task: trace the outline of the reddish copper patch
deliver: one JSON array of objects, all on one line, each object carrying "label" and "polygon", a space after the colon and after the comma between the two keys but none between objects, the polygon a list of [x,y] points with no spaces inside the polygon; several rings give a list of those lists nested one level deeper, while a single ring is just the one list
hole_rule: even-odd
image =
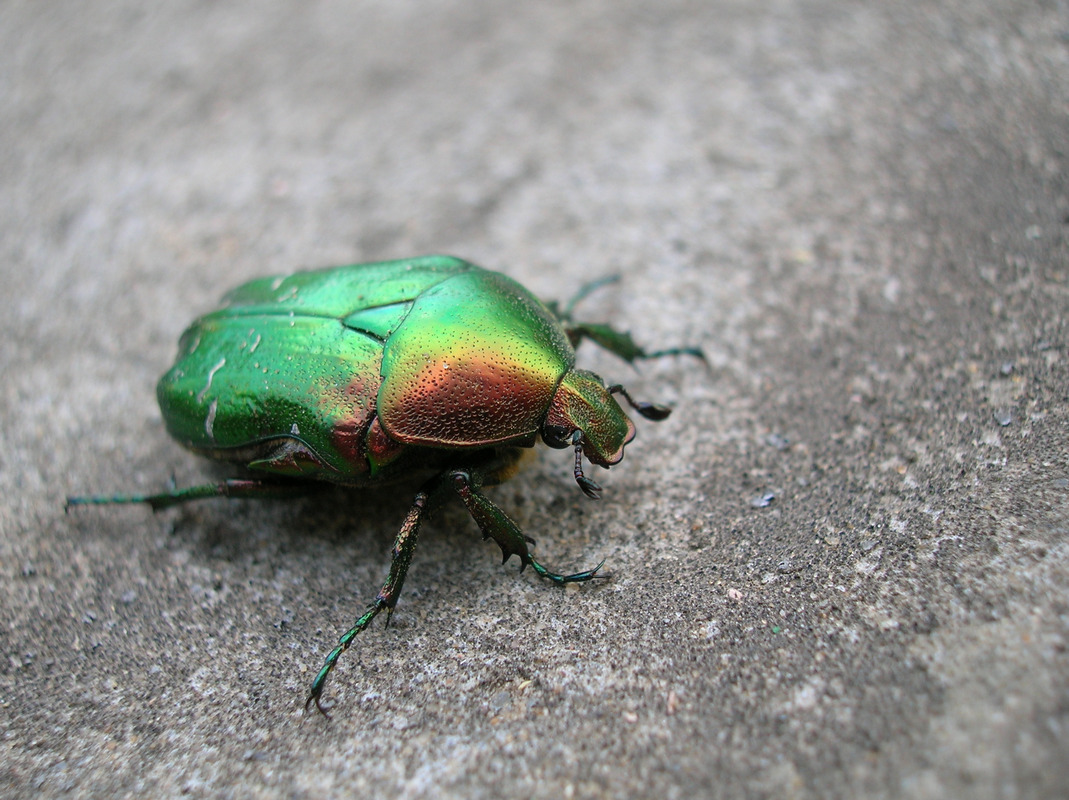
[{"label": "reddish copper patch", "polygon": [[376,414],[372,420],[366,436],[366,455],[372,474],[399,456],[404,449],[404,445],[387,436]]},{"label": "reddish copper patch", "polygon": [[553,387],[536,374],[527,372],[513,365],[503,368],[496,360],[471,358],[438,361],[424,365],[408,387],[404,403],[390,403],[388,418],[389,429],[400,439],[461,447],[476,447],[533,434],[550,400]]},{"label": "reddish copper patch", "polygon": [[385,430],[396,440],[416,445],[465,449],[519,441],[537,432],[562,375],[574,364],[574,352],[554,315],[519,285],[493,272],[457,274],[422,293],[408,315],[386,343],[382,361],[384,380],[378,396],[378,412]]},{"label": "reddish copper patch", "polygon": [[367,433],[375,417],[376,399],[380,384],[379,369],[381,354],[377,358],[361,365],[361,369],[345,385],[329,384],[318,387],[318,409],[330,431],[330,444],[338,457],[345,462],[355,476],[366,476],[371,472],[366,445]]}]

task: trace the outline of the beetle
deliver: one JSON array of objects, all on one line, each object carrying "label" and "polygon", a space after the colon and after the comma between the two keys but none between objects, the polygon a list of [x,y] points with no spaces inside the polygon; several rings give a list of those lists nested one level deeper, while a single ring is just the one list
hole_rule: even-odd
[{"label": "beetle", "polygon": [[455,257],[435,256],[336,267],[250,281],[225,294],[221,308],[198,318],[181,336],[177,361],[158,383],[157,396],[167,430],[178,442],[198,455],[244,465],[254,476],[151,494],[69,497],[66,504],[146,503],[155,511],[192,500],[221,496],[239,498],[292,496],[307,490],[313,481],[365,488],[425,475],[395,540],[389,574],[372,603],[339,640],[313,682],[305,706],[327,713],[321,701],[326,681],[341,655],[380,612],[393,613],[426,516],[451,495],[458,496],[484,535],[498,543],[505,561],[517,555],[521,566],[558,585],[594,579],[603,565],[572,574],[553,573],[530,554],[531,539],[481,491],[512,476],[522,453],[540,438],[552,448],[574,450],[574,478],[585,495],[597,500],[602,488],[583,472],[583,458],[606,469],[620,461],[637,431],[615,398],[619,397],[647,420],[665,420],[670,408],[633,399],[621,385],[606,385],[595,373],[575,367],[575,346],[587,338],[629,362],[673,354],[704,355],[689,347],[646,352],[627,334],[605,325],[574,322],[571,313],[577,302],[611,278],[586,285],[564,308],[541,302],[514,280]]}]

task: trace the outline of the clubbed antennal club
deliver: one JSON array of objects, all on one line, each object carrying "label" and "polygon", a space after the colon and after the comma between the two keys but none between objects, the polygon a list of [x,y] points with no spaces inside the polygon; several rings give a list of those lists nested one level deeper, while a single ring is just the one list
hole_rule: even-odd
[{"label": "clubbed antennal club", "polygon": [[623,396],[632,408],[645,418],[654,421],[661,421],[667,418],[670,414],[672,409],[666,406],[643,401],[635,401],[621,384],[615,384],[607,388],[610,394],[619,394]]}]

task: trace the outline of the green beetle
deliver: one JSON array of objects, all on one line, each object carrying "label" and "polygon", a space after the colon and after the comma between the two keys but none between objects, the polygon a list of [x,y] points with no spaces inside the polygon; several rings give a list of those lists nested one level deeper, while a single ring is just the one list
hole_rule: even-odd
[{"label": "green beetle", "polygon": [[155,510],[206,497],[276,497],[301,493],[311,480],[362,487],[428,475],[396,537],[390,573],[371,606],[340,639],[312,684],[306,707],[314,702],[320,711],[323,688],[340,655],[381,610],[392,614],[416,545],[419,527],[431,509],[456,493],[485,536],[499,544],[505,561],[515,554],[541,576],[559,584],[590,580],[602,566],[566,576],[549,571],[529,553],[530,538],[479,490],[510,478],[522,453],[540,438],[552,448],[574,448],[574,477],[586,496],[597,499],[601,487],[583,473],[582,457],[605,468],[619,462],[636,429],[615,399],[617,394],[646,419],[664,420],[670,409],[633,400],[619,384],[607,387],[595,373],[575,368],[575,346],[586,337],[628,361],[674,354],[703,355],[692,347],[646,353],[628,335],[606,326],[572,322],[573,305],[605,280],[588,285],[563,309],[543,304],[514,280],[450,256],[427,257],[339,267],[251,281],[225,295],[222,308],[197,319],[181,337],[177,362],[160,380],[156,391],[168,433],[194,453],[243,465],[260,476],[146,495],[70,497],[67,505],[146,502]]}]

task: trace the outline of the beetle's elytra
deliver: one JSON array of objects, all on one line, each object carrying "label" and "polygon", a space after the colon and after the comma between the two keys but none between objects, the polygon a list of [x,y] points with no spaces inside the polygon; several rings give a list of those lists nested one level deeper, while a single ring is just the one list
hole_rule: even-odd
[{"label": "beetle's elytra", "polygon": [[178,442],[198,454],[243,465],[256,476],[154,494],[72,497],[67,504],[147,503],[155,510],[204,497],[273,497],[297,494],[316,481],[367,487],[424,473],[428,475],[397,535],[390,573],[374,601],[331,651],[312,685],[306,706],[314,702],[321,712],[322,688],[341,654],[380,611],[393,612],[416,544],[419,527],[429,512],[452,494],[458,495],[485,536],[499,544],[505,561],[513,555],[555,584],[590,580],[601,567],[565,576],[550,571],[533,558],[520,528],[480,491],[510,477],[523,448],[532,447],[539,437],[552,448],[573,448],[575,480],[586,495],[597,499],[601,487],[583,473],[582,458],[606,468],[619,462],[636,429],[615,398],[617,394],[646,419],[663,420],[670,409],[633,400],[619,384],[607,387],[595,373],[575,368],[575,346],[586,337],[628,361],[673,354],[703,355],[693,347],[647,352],[610,326],[574,322],[570,316],[575,303],[603,281],[588,285],[563,309],[542,303],[514,280],[450,256],[427,257],[339,267],[251,281],[225,295],[222,308],[198,318],[181,337],[177,362],[160,380],[156,391],[167,430]]}]

